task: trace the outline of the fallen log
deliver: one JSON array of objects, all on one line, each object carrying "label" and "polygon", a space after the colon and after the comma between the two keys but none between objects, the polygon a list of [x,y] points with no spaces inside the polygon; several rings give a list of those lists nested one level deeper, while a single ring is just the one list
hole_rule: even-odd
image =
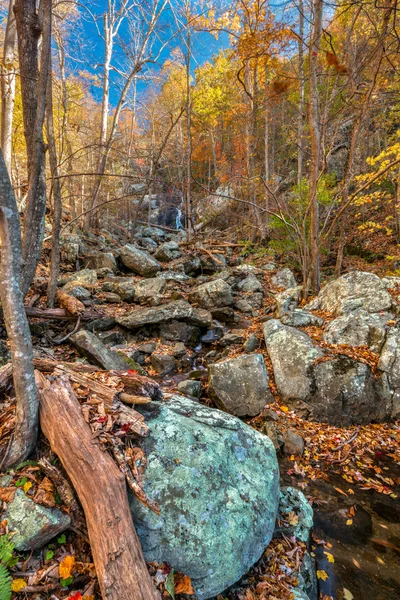
[{"label": "fallen log", "polygon": [[85,305],[81,301],[74,297],[59,289],[57,289],[56,294],[56,299],[60,306],[71,314],[77,317],[81,317],[85,311]]},{"label": "fallen log", "polygon": [[80,499],[85,515],[94,562],[101,592],[104,600],[160,600],[160,596],[154,587],[147,569],[140,543],[133,524],[127,496],[125,478],[108,454],[104,453],[94,439],[82,415],[79,403],[66,376],[56,378],[50,383],[43,374],[36,371],[36,379],[39,391],[41,427],[53,450],[59,457]]},{"label": "fallen log", "polygon": [[[25,306],[25,312],[28,317],[46,319],[70,320],[74,320],[78,318],[77,316],[72,314],[63,308],[45,308],[31,307]],[[91,310],[87,309],[80,316],[81,320],[86,321],[94,320],[102,317],[104,314],[96,310]]]}]

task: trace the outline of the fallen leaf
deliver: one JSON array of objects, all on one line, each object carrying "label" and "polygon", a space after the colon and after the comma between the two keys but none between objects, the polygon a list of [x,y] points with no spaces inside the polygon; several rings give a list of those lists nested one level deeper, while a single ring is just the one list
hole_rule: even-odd
[{"label": "fallen leaf", "polygon": [[317,570],[316,575],[317,573],[317,578],[322,580],[324,581],[328,579],[329,577],[328,573],[324,570]]},{"label": "fallen leaf", "polygon": [[55,496],[55,489],[54,485],[51,480],[45,477],[38,487],[37,491],[33,499],[35,503],[43,505],[51,508],[56,505]]},{"label": "fallen leaf", "polygon": [[13,501],[16,492],[16,488],[14,487],[6,487],[4,488],[0,488],[0,501],[3,501],[7,503]]},{"label": "fallen leaf", "polygon": [[27,584],[25,580],[21,578],[17,578],[19,579],[14,579],[12,582],[12,591],[14,592],[18,592],[25,588]]},{"label": "fallen leaf", "polygon": [[68,598],[68,600],[80,600],[82,599],[82,595],[79,591],[77,592],[73,595]]},{"label": "fallen leaf", "polygon": [[194,591],[192,586],[190,577],[179,572],[174,575],[175,591],[176,594],[184,594],[193,595]]},{"label": "fallen leaf", "polygon": [[354,558],[353,557],[352,561],[355,566],[359,569],[361,569],[361,567],[358,561]]},{"label": "fallen leaf", "polygon": [[23,489],[25,494],[27,494],[27,492],[31,489],[33,485],[32,482],[28,481],[24,484]]},{"label": "fallen leaf", "polygon": [[345,496],[347,496],[346,492],[344,492],[341,488],[335,487],[334,489],[339,493]]},{"label": "fallen leaf", "polygon": [[346,600],[353,600],[354,598],[353,594],[346,588],[343,588],[343,599]]},{"label": "fallen leaf", "polygon": [[347,519],[346,524],[347,526],[351,526],[353,524],[353,520],[351,519]]},{"label": "fallen leaf", "polygon": [[68,555],[63,559],[59,565],[59,570],[60,578],[64,580],[68,579],[71,575],[75,564],[75,557],[72,555]]},{"label": "fallen leaf", "polygon": [[324,551],[324,555],[325,554],[327,558],[329,563],[333,563],[335,562],[335,558],[334,557],[331,553]]}]

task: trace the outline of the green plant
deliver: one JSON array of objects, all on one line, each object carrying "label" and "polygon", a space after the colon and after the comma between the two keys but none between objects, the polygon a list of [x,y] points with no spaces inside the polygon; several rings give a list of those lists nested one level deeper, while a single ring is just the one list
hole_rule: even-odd
[{"label": "green plant", "polygon": [[9,572],[9,568],[15,565],[18,559],[19,558],[13,556],[14,544],[10,541],[10,537],[8,535],[0,536],[0,600],[10,600],[12,592],[12,578]]}]

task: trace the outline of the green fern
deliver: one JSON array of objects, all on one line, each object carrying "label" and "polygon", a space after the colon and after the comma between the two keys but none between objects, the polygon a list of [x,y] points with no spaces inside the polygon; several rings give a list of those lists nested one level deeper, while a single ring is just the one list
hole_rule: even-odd
[{"label": "green fern", "polygon": [[6,566],[0,563],[0,600],[10,600],[12,593],[12,578]]},{"label": "green fern", "polygon": [[38,462],[34,460],[27,460],[18,464],[13,470],[15,471],[19,471],[26,467],[27,466],[37,466],[38,464]]},{"label": "green fern", "polygon": [[0,562],[6,566],[10,566],[10,562],[13,558],[14,544],[10,540],[9,535],[2,535],[0,538]]}]

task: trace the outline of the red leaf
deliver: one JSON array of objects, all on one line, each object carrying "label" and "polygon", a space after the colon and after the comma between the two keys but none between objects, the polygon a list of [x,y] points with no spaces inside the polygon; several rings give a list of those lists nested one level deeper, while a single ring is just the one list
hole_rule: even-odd
[{"label": "red leaf", "polygon": [[75,592],[77,593],[73,595],[68,598],[68,600],[81,600],[82,598],[82,596],[80,592],[78,591],[79,592]]}]

